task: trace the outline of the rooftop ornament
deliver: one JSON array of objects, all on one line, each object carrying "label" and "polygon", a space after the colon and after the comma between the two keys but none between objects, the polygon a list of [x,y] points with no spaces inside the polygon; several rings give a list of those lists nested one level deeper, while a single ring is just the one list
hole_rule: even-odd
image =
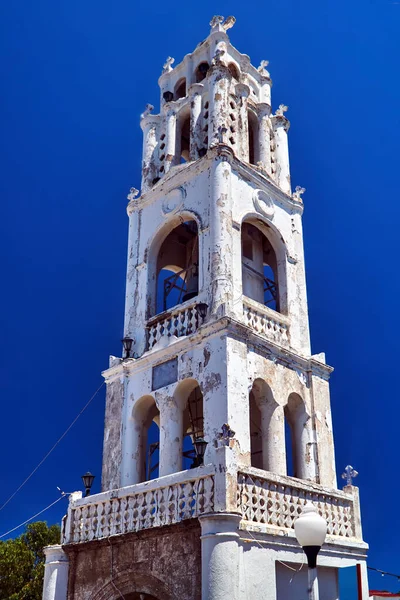
[{"label": "rooftop ornament", "polygon": [[347,465],[345,469],[344,473],[342,473],[342,478],[346,480],[346,485],[348,486],[352,486],[353,484],[353,479],[358,476],[358,472],[350,465]]},{"label": "rooftop ornament", "polygon": [[288,110],[288,106],[281,104],[277,110],[276,109],[275,115],[278,116],[283,116],[285,112],[289,111]]},{"label": "rooftop ornament", "polygon": [[269,72],[266,68],[269,64],[269,61],[267,60],[262,60],[257,70],[262,76],[266,77],[270,77],[270,73]]},{"label": "rooftop ornament", "polygon": [[225,53],[226,53],[225,49],[221,48],[222,47],[217,47],[215,51],[215,53],[212,62],[215,65],[219,64],[218,65],[222,64],[222,58]]},{"label": "rooftop ornament", "polygon": [[212,33],[218,31],[224,31],[224,32],[233,27],[237,19],[233,16],[229,16],[225,19],[223,16],[217,15],[212,18],[210,22],[211,30]]},{"label": "rooftop ornament", "polygon": [[145,108],[144,112],[141,115],[141,119],[145,118],[146,117],[154,110],[154,106],[148,103]]},{"label": "rooftop ornament", "polygon": [[167,57],[166,61],[163,66],[163,69],[162,74],[170,72],[173,68],[172,65],[175,61],[175,59],[169,56],[170,57]]},{"label": "rooftop ornament", "polygon": [[133,201],[138,195],[139,194],[139,190],[131,186],[129,194],[127,196],[127,200],[128,198],[129,202]]},{"label": "rooftop ornament", "polygon": [[234,431],[230,428],[229,424],[225,423],[224,425],[223,423],[221,430],[217,435],[217,441],[221,443],[219,444],[222,446],[229,446],[229,443],[231,439],[235,437],[235,431]]},{"label": "rooftop ornament", "polygon": [[302,201],[302,194],[304,194],[306,190],[305,188],[300,186],[296,186],[295,191],[293,194],[293,198],[299,201]]}]

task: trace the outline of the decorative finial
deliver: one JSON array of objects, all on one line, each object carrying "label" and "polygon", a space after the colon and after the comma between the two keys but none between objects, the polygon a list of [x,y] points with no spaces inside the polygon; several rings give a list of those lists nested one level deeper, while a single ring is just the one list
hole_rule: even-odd
[{"label": "decorative finial", "polygon": [[133,201],[136,198],[139,193],[139,190],[133,187],[130,188],[130,192],[127,196],[127,198],[129,201]]},{"label": "decorative finial", "polygon": [[353,485],[352,480],[353,478],[357,477],[358,473],[351,465],[347,465],[345,469],[344,473],[342,473],[342,478],[347,480],[346,481],[346,485],[350,486]]},{"label": "decorative finial", "polygon": [[222,58],[223,56],[226,52],[224,48],[222,47],[217,47],[215,51],[214,56],[212,62],[213,65],[222,64]]},{"label": "decorative finial", "polygon": [[146,104],[145,110],[141,115],[141,119],[145,118],[147,116],[154,110],[154,106],[150,104]]},{"label": "decorative finial", "polygon": [[281,104],[277,110],[276,109],[275,115],[278,116],[283,116],[284,113],[288,111],[288,106]]},{"label": "decorative finial", "polygon": [[262,76],[269,77],[270,75],[269,71],[265,68],[269,65],[269,61],[267,60],[262,60],[257,70]]},{"label": "decorative finial", "polygon": [[234,438],[235,434],[235,432],[230,428],[229,424],[225,423],[224,425],[223,423],[221,430],[217,435],[217,441],[222,445],[229,446],[230,439]]},{"label": "decorative finial", "polygon": [[301,196],[305,193],[306,189],[305,188],[300,186],[296,186],[295,191],[293,194],[293,198],[294,198],[300,201],[302,200]]},{"label": "decorative finial", "polygon": [[225,142],[224,138],[228,130],[225,126],[219,126],[218,129],[218,141],[220,144],[224,144]]},{"label": "decorative finial", "polygon": [[169,56],[169,58],[168,56],[165,63],[163,66],[163,70],[162,72],[163,74],[172,71],[172,65],[175,61],[175,59]]},{"label": "decorative finial", "polygon": [[235,24],[236,20],[234,16],[228,16],[225,20],[224,17],[219,15],[215,15],[210,22],[211,30],[212,32],[217,31],[225,31],[231,28]]}]

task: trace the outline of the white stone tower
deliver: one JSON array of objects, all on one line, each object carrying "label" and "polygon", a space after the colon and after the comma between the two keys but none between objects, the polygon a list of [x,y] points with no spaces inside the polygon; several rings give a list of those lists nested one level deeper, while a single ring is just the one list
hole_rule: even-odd
[{"label": "white stone tower", "polygon": [[[328,522],[328,539],[319,556],[321,599],[338,599],[338,568],[358,564],[364,599],[368,598],[365,544],[362,540],[358,490],[352,486],[337,490],[328,378],[333,369],[325,364],[324,354],[312,355],[310,347],[302,230],[302,189],[291,192],[285,107],[271,111],[271,80],[264,60],[257,69],[231,45],[226,31],[234,24],[234,18],[213,17],[209,36],[176,67],[168,57],[160,77],[161,107],[158,115],[149,104],[140,119],[144,135],[141,195],[132,189],[128,197],[129,235],[125,327],[125,358],[112,358],[105,376],[107,387],[102,493],[84,498],[72,497],[64,527],[63,549],[70,562],[68,592],[60,582],[61,596],[46,595],[70,600],[123,598],[269,600],[305,597],[306,569],[300,570],[304,556],[294,537],[294,523],[306,501],[312,501]],[[203,439],[208,443],[202,460]],[[62,563],[64,582],[66,562]]]}]

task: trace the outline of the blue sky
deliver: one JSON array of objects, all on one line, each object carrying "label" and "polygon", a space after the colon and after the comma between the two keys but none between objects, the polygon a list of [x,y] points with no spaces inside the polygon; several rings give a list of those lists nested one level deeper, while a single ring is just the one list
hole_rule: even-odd
[{"label": "blue sky", "polygon": [[[270,59],[274,110],[281,102],[289,105],[292,184],[306,186],[304,224],[309,305],[313,352],[327,351],[327,361],[335,367],[331,389],[338,473],[350,462],[358,471],[365,539],[370,543],[370,565],[398,573],[397,547],[400,530],[398,515],[398,392],[397,373],[399,322],[398,232],[399,212],[398,154],[400,86],[398,74],[400,3],[386,0],[274,0],[264,3],[215,2],[191,3],[74,0],[41,2],[2,2],[0,7],[1,99],[2,138],[0,187],[2,210],[0,243],[2,262],[0,389],[2,402],[2,433],[0,437],[0,503],[8,497],[40,460],[101,383],[100,371],[107,367],[109,354],[119,354],[122,334],[127,232],[126,196],[131,186],[140,187],[141,134],[139,117],[147,101],[158,106],[158,78],[167,55],[179,61],[207,35],[212,14],[234,14],[238,20],[230,35],[233,44],[256,64],[263,58]],[[80,487],[80,475],[89,469],[96,474],[95,491],[100,483],[104,403],[103,391],[41,468],[0,514],[1,533],[36,513],[57,497],[56,485],[69,492]],[[400,582],[372,575],[371,587],[399,590]],[[59,521],[65,509],[65,500],[46,514],[49,522]]]}]

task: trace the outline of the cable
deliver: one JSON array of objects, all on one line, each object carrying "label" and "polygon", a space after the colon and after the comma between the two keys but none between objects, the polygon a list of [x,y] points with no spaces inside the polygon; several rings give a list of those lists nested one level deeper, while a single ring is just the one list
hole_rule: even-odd
[{"label": "cable", "polygon": [[45,508],[28,519],[19,525],[8,531],[0,536],[0,539],[8,535],[26,524],[34,519],[53,506],[61,500],[66,497],[68,497],[66,493],[62,492],[62,495],[49,505]]},{"label": "cable", "polygon": [[397,575],[395,574],[371,567],[367,565],[367,569],[380,573],[383,576],[391,576],[397,578],[400,582],[400,575]]},{"label": "cable", "polygon": [[69,426],[39,463],[33,470],[30,474],[1,506],[0,511],[7,505],[22,488],[29,480],[34,474],[50,455],[52,452],[66,435],[90,404],[105,383],[104,380],[96,391],[85,405],[78,414]]}]

